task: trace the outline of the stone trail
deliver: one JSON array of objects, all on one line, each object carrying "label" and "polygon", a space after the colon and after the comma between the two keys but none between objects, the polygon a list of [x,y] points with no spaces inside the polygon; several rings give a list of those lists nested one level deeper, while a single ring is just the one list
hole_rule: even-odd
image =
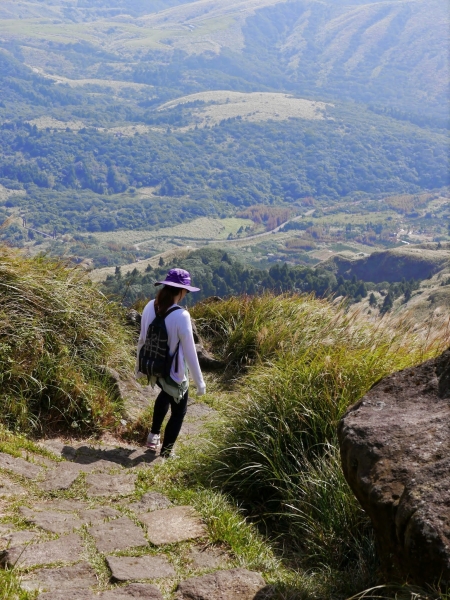
[{"label": "stone trail", "polygon": [[[191,506],[174,506],[168,498],[156,491],[148,491],[136,499],[136,488],[139,470],[162,463],[162,459],[141,448],[83,443],[67,443],[54,440],[42,443],[55,454],[59,462],[36,456],[21,458],[0,452],[0,498],[8,505],[20,500],[21,508],[7,511],[5,519],[11,521],[0,525],[0,564],[4,567],[15,567],[22,575],[21,584],[24,589],[39,592],[38,600],[126,600],[134,598],[155,600],[256,600],[270,597],[270,590],[260,575],[243,569],[232,569],[232,559],[227,552],[210,544],[207,529],[199,514]],[[186,437],[198,434],[198,425],[187,422],[184,433]],[[194,410],[197,419],[210,414],[210,409],[201,405]],[[27,529],[19,529],[16,524],[18,516]],[[74,497],[54,497],[67,492]]]}]

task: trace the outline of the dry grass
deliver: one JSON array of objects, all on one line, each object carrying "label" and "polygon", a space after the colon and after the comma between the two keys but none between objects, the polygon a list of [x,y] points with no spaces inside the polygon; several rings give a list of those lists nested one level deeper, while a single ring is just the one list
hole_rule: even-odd
[{"label": "dry grass", "polygon": [[148,231],[142,230],[138,231],[132,230],[107,232],[103,233],[96,233],[95,236],[99,241],[103,242],[112,240],[121,243],[145,245],[145,243],[154,244],[163,239],[171,238],[179,240],[202,240],[206,241],[219,239],[225,239],[230,233],[235,234],[241,226],[246,227],[253,224],[249,219],[239,218],[233,218],[217,219],[205,217],[201,217],[187,223],[161,229]]},{"label": "dry grass", "polygon": [[19,431],[65,430],[94,430],[115,426],[121,408],[114,399],[109,381],[103,374],[105,365],[122,371],[132,367],[131,337],[124,325],[121,309],[108,301],[90,282],[83,270],[42,258],[26,259],[17,252],[0,246],[0,404],[3,423]]},{"label": "dry grass", "polygon": [[160,111],[174,108],[181,105],[199,101],[205,103],[204,107],[196,107],[191,111],[193,126],[215,125],[225,119],[240,117],[245,120],[254,122],[272,120],[282,121],[291,118],[300,118],[310,120],[324,119],[324,112],[329,104],[297,98],[287,94],[261,92],[246,93],[226,91],[209,91],[190,95],[166,103],[159,107]]},{"label": "dry grass", "polygon": [[217,353],[229,362],[227,380],[237,376],[235,392],[222,407],[225,425],[212,434],[211,444],[204,455],[198,458],[208,481],[226,491],[256,519],[260,520],[293,553],[296,548],[298,564],[328,576],[333,590],[332,597],[346,597],[376,584],[377,560],[369,521],[345,482],[341,469],[336,434],[337,424],[348,406],[359,400],[376,381],[389,374],[435,356],[450,344],[450,325],[433,327],[428,324],[415,329],[414,324],[390,317],[370,322],[358,310],[346,311],[344,307],[311,297],[291,295],[278,296],[266,295],[253,298],[231,298],[222,302],[198,304],[192,312],[203,334],[208,336]]}]

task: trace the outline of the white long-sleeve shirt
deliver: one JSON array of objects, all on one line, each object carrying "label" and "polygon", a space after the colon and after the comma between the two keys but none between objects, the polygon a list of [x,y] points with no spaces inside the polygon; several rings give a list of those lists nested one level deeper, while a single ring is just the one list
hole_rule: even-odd
[{"label": "white long-sleeve shirt", "polygon": [[[199,393],[204,393],[206,388],[198,360],[193,334],[191,319],[188,311],[182,308],[169,314],[165,319],[169,345],[169,355],[173,356],[180,341],[177,371],[175,361],[173,361],[170,374],[171,378],[179,384],[187,380],[185,367],[186,363]],[[143,375],[138,371],[139,363],[139,352],[145,341],[148,328],[156,316],[154,305],[155,300],[151,300],[145,307],[142,315],[140,336],[138,342],[137,352],[136,371],[136,376]]]}]

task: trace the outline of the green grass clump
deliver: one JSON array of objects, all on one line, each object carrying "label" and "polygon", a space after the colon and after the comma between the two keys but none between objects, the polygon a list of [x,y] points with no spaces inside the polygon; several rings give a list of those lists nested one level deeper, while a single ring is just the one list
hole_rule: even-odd
[{"label": "green grass clump", "polygon": [[104,374],[104,367],[113,367],[121,371],[130,367],[130,340],[119,308],[104,297],[95,287],[80,268],[68,266],[42,257],[29,259],[5,247],[0,247],[0,402],[2,421],[11,428],[22,432],[60,430],[70,427],[74,431],[110,427],[115,421],[119,405],[112,399],[110,382]]},{"label": "green grass clump", "polygon": [[448,332],[441,332],[438,337],[424,336],[392,321],[367,322],[360,314],[345,311],[343,307],[307,296],[267,296],[232,298],[221,302],[200,304],[192,311],[201,332],[209,338],[216,352],[230,363],[228,375],[236,374],[233,398],[223,406],[224,425],[212,433],[211,444],[205,454],[196,459],[202,462],[198,469],[207,474],[206,478],[237,500],[285,546],[298,557],[304,568],[321,569],[331,575],[332,586],[336,593],[349,595],[376,584],[377,561],[370,522],[349,489],[342,473],[336,433],[338,423],[344,412],[382,377],[433,356],[448,345]]},{"label": "green grass clump", "polygon": [[35,600],[37,596],[37,592],[29,592],[21,588],[20,583],[20,579],[16,575],[14,569],[11,570],[7,569],[0,571],[0,600]]}]

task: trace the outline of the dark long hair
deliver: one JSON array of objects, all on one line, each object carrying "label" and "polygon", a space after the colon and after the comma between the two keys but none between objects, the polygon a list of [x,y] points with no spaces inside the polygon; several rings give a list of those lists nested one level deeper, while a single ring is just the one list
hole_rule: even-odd
[{"label": "dark long hair", "polygon": [[173,286],[165,285],[158,291],[155,301],[155,311],[157,315],[163,316],[167,311],[175,302],[176,296],[180,293],[181,289]]}]

